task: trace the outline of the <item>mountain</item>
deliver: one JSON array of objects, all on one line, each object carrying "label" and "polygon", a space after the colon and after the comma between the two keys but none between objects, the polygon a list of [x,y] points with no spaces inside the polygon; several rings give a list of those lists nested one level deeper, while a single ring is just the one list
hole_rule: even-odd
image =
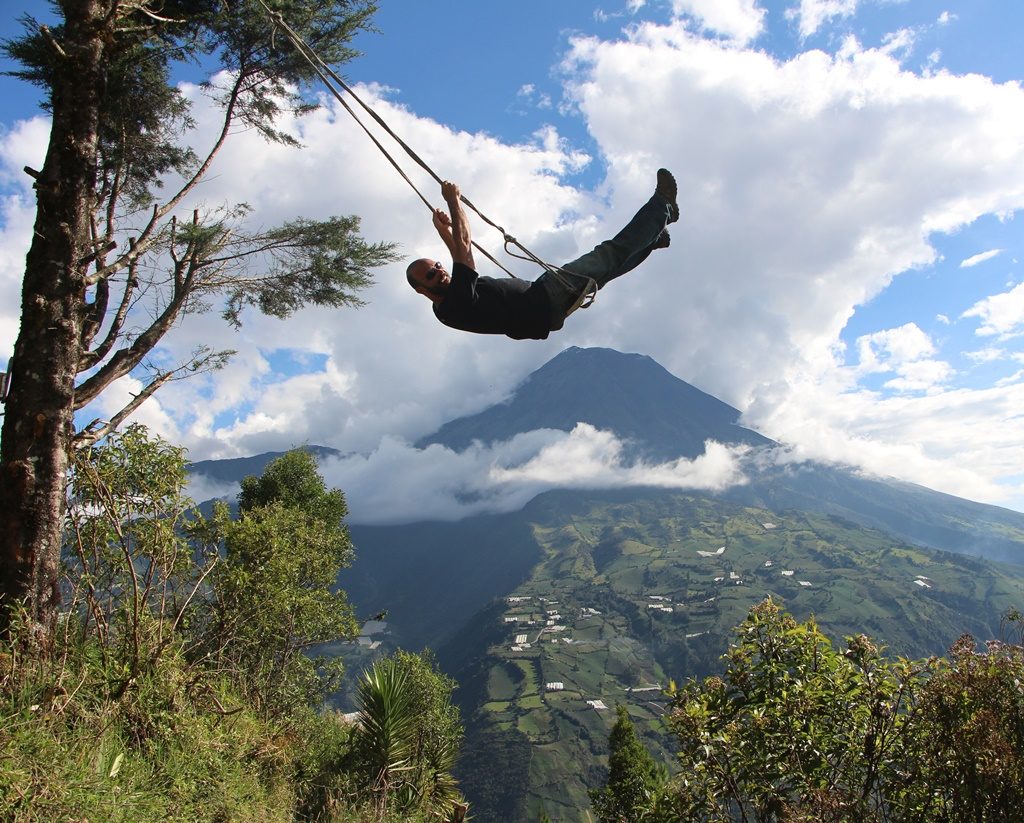
[{"label": "mountain", "polygon": [[[476,414],[451,421],[414,444],[421,448],[437,442],[459,452],[475,440],[487,444],[511,439],[515,435],[541,428],[571,431],[579,421],[613,432],[626,444],[625,458],[663,461],[700,456],[707,440],[754,448],[745,468],[748,482],[722,492],[723,499],[774,510],[792,509],[836,515],[869,528],[881,529],[914,544],[1007,562],[1024,563],[1024,514],[967,500],[894,479],[868,476],[852,468],[811,462],[795,464],[770,459],[781,447],[769,438],[739,425],[740,411],[672,375],[649,357],[606,349],[569,347],[528,377],[507,400]],[[196,462],[190,471],[222,482],[238,482],[248,474],[257,474],[280,453],[274,452],[247,458]],[[338,451],[317,445],[306,447],[320,456],[338,456]]]},{"label": "mountain", "polygon": [[471,416],[455,419],[415,444],[421,448],[436,442],[459,452],[476,440],[488,443],[507,440],[520,433],[543,428],[571,431],[578,422],[587,422],[600,429],[613,431],[634,446],[634,455],[661,461],[701,455],[708,438],[723,443],[762,446],[773,444],[768,438],[738,425],[740,411],[676,378],[649,357],[637,354],[622,354],[611,349],[569,347],[528,377],[508,401]]},{"label": "mountain", "polygon": [[[201,475],[211,480],[227,484],[238,483],[247,476],[260,476],[270,462],[282,456],[285,452],[266,452],[258,455],[247,457],[215,460],[197,461],[189,464],[188,469],[190,474]],[[336,457],[342,453],[332,448],[322,446],[307,446],[303,448],[321,460],[325,457]]]},{"label": "mountain", "polygon": [[801,465],[767,469],[752,474],[749,485],[734,487],[722,493],[725,499],[773,509],[792,509],[840,516],[869,528],[881,529],[917,545],[1018,564],[1024,563],[1024,514],[1000,507],[978,503],[896,479],[868,477],[848,468],[809,462]]},{"label": "mountain", "polygon": [[[570,348],[536,371],[502,404],[446,425],[416,445],[438,443],[460,450],[475,440],[494,443],[537,428],[571,429],[582,420],[628,441],[631,455],[655,461],[697,457],[708,440],[750,446],[746,483],[717,493],[634,488],[596,492],[556,490],[539,495],[519,511],[446,523],[426,522],[395,526],[351,525],[357,561],[338,578],[362,616],[388,609],[387,624],[373,627],[379,648],[337,646],[351,671],[393,648],[434,648],[444,669],[460,683],[456,693],[468,730],[458,773],[477,819],[503,823],[533,823],[543,811],[561,823],[586,821],[587,790],[605,778],[607,739],[617,702],[625,703],[644,742],[670,766],[675,761],[661,722],[664,684],[713,672],[747,609],[769,595],[802,620],[812,615],[837,643],[846,635],[865,632],[897,654],[918,657],[942,653],[965,630],[982,640],[998,635],[1003,610],[1024,603],[1024,515],[839,466],[775,460],[783,447],[739,424],[740,412],[673,376],[649,358],[602,349]],[[193,470],[228,481],[258,472],[275,455],[261,455],[246,462],[194,464]]]},{"label": "mountain", "polygon": [[[779,444],[738,424],[741,412],[670,374],[649,357],[601,348],[568,348],[528,377],[507,401],[474,415],[451,421],[417,443],[420,448],[435,442],[460,451],[476,440],[491,444],[540,427],[569,431],[580,421],[612,432],[631,445],[627,456],[665,461],[702,455],[706,440],[754,447],[760,456],[771,455]],[[966,500],[901,481],[868,476],[849,468],[811,462],[773,465],[773,460],[749,460],[747,468],[749,483],[723,492],[724,499],[771,509],[795,509],[837,515],[867,527],[885,530],[911,543],[1010,562],[1024,563],[1024,514]]]}]

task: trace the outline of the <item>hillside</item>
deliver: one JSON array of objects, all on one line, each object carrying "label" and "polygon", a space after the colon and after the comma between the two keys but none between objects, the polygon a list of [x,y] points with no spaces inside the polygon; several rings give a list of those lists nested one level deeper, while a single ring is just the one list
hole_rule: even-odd
[{"label": "hillside", "polygon": [[[744,469],[748,482],[721,492],[723,499],[774,510],[791,509],[837,515],[869,528],[881,529],[914,544],[1007,562],[1024,563],[1024,513],[975,502],[890,478],[871,477],[844,466],[774,459],[780,444],[738,424],[741,412],[670,374],[649,357],[606,349],[567,348],[527,378],[506,401],[471,416],[451,421],[415,444],[421,448],[436,442],[458,452],[476,440],[486,444],[505,441],[519,434],[545,427],[569,432],[580,421],[615,433],[626,445],[626,459],[669,460],[700,456],[707,440],[753,447]],[[191,464],[191,473],[222,482],[238,482],[246,475],[259,473],[278,452],[231,460],[204,461]],[[318,456],[340,456],[335,449],[309,445]]]},{"label": "hillside", "polygon": [[669,680],[711,673],[749,607],[770,594],[800,619],[813,614],[832,638],[865,631],[897,654],[916,656],[943,653],[964,630],[984,639],[998,634],[1001,611],[1024,602],[1024,574],[1019,568],[917,547],[833,516],[752,508],[721,500],[667,492],[552,493],[540,496],[515,517],[471,519],[458,524],[424,526],[424,543],[394,529],[355,528],[353,537],[374,559],[343,581],[360,610],[371,611],[393,603],[384,648],[437,640],[441,663],[461,683],[457,695],[469,727],[460,776],[481,820],[533,821],[543,806],[555,821],[582,821],[586,786],[599,784],[615,702],[626,702],[650,747],[672,762],[658,724],[662,688]]},{"label": "hillside", "polygon": [[[865,631],[894,653],[916,657],[943,653],[963,631],[984,639],[998,635],[1001,612],[1024,602],[1024,515],[889,479],[868,477],[846,467],[774,460],[780,445],[739,425],[740,412],[671,375],[650,358],[602,349],[571,348],[534,373],[505,403],[446,425],[417,445],[440,443],[459,451],[475,440],[492,444],[541,427],[569,431],[580,421],[611,431],[630,445],[628,457],[667,460],[700,455],[707,440],[749,446],[745,483],[715,494],[631,488],[604,492],[548,491],[515,512],[443,523],[350,527],[358,559],[338,580],[364,618],[387,609],[386,623],[373,624],[375,645],[337,647],[352,672],[391,648],[435,648],[446,671],[456,678],[468,732],[459,771],[478,820],[535,821],[543,807],[555,822],[585,820],[586,788],[600,784],[615,702],[626,702],[648,745],[670,764],[673,756],[660,731],[661,689],[669,681],[715,672],[731,634],[751,605],[770,595],[801,620],[813,614],[833,639]],[[266,461],[262,456],[229,467],[197,463],[193,468],[227,480],[232,471],[257,472]]]}]

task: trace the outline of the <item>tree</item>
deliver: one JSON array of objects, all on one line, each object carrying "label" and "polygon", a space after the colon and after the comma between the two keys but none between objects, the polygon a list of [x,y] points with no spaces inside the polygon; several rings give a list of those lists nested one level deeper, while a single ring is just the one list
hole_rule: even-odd
[{"label": "tree", "polygon": [[620,704],[616,707],[617,718],[609,737],[609,773],[605,785],[599,789],[592,789],[588,792],[594,812],[600,823],[629,823],[643,819],[654,807],[659,790],[667,781],[667,771],[657,764],[636,734],[634,725],[625,706]]},{"label": "tree", "polygon": [[680,744],[681,770],[662,809],[670,820],[844,823],[861,820],[909,823],[965,823],[969,821],[1017,819],[1024,796],[1024,647],[994,640],[982,653],[969,635],[961,638],[946,657],[922,661],[888,660],[865,635],[848,638],[846,651],[837,651],[811,620],[800,624],[769,600],[754,607],[736,632],[738,642],[728,651],[725,675],[687,683],[675,694],[669,723]]},{"label": "tree", "polygon": [[76,624],[79,644],[94,636],[105,669],[116,670],[122,690],[181,640],[183,622],[196,599],[202,599],[203,582],[217,562],[216,556],[197,554],[182,528],[192,512],[192,502],[184,494],[186,476],[184,450],[149,436],[144,427],[132,424],[126,431],[113,433],[100,444],[77,451],[70,477],[70,501],[66,515],[64,566],[67,584],[63,604],[67,619],[65,627]]},{"label": "tree", "polygon": [[328,490],[323,479],[319,474],[315,457],[306,450],[294,449],[267,465],[262,475],[245,477],[242,481],[238,501],[240,510],[244,513],[260,507],[278,503],[290,508],[298,508],[332,526],[339,526],[348,513],[343,494],[339,489]]},{"label": "tree", "polygon": [[[989,640],[983,653],[978,651],[976,640],[965,634],[951,648],[948,657],[940,661],[920,693],[913,716],[903,727],[903,744],[892,780],[901,807],[906,810],[900,819],[911,821],[944,821],[1015,820],[1024,806],[1024,680],[1024,648],[1019,641]],[[1009,622],[1021,627],[1021,614],[1011,611]]]},{"label": "tree", "polygon": [[[297,449],[272,462],[260,478],[245,478],[238,518],[231,518],[226,506],[218,505],[210,521],[193,529],[215,545],[223,545],[224,557],[210,575],[209,612],[204,619],[202,655],[234,674],[238,686],[257,709],[271,716],[287,716],[295,704],[317,705],[336,686],[343,670],[342,661],[308,657],[308,652],[317,645],[355,636],[358,626],[346,594],[337,588],[337,576],[353,559],[353,545],[342,519],[348,511],[341,491],[326,489],[313,456]],[[281,485],[281,478],[289,478],[291,485]]]},{"label": "tree", "polygon": [[25,654],[17,619],[0,645],[0,819],[7,820],[276,820],[458,823],[464,810],[449,773],[462,728],[449,700],[454,683],[436,672],[430,656],[398,654],[411,715],[410,760],[390,815],[377,815],[365,768],[351,771],[354,727],[324,705],[324,693],[338,669],[307,658],[302,652],[310,642],[351,635],[355,625],[344,597],[333,591],[338,566],[351,557],[341,492],[326,489],[309,454],[291,452],[269,466],[265,475],[245,482],[249,495],[234,527],[224,510],[207,522],[185,497],[186,463],[184,452],[134,425],[74,454],[67,519],[60,628],[51,655]]},{"label": "tree", "polygon": [[[26,259],[19,334],[15,343],[0,451],[0,626],[17,602],[23,602],[44,646],[55,618],[65,483],[70,451],[110,433],[165,383],[221,366],[230,353],[199,347],[185,361],[171,364],[148,356],[185,313],[204,311],[220,299],[226,321],[237,324],[246,306],[282,318],[303,305],[359,306],[358,291],[370,282],[370,269],[393,259],[393,246],[361,240],[357,217],[337,217],[318,222],[301,219],[263,231],[247,228],[245,204],[209,210],[188,204],[232,134],[245,127],[271,141],[295,146],[296,140],[275,126],[279,114],[309,108],[299,92],[313,72],[300,56],[273,40],[270,21],[258,0],[57,0],[53,5],[63,22],[52,30],[24,17],[26,34],[3,47],[23,67],[14,74],[43,87],[53,123],[43,168],[25,170],[34,178],[37,202],[35,228]],[[354,34],[366,28],[377,5],[371,0],[274,0],[275,7],[327,62],[340,64],[356,54],[347,46]],[[186,101],[171,81],[174,66],[202,58],[215,60],[224,71],[205,90],[223,114],[217,137],[197,153],[188,143],[194,127]],[[76,433],[74,415],[115,381],[130,374],[141,380],[142,390],[108,421],[95,421]]]}]

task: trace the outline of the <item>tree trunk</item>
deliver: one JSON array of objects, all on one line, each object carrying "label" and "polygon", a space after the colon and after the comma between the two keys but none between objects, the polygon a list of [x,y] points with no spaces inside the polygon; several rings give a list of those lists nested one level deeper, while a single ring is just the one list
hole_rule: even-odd
[{"label": "tree trunk", "polygon": [[88,267],[90,217],[95,197],[98,118],[104,87],[105,4],[100,0],[77,0],[62,4],[66,14],[63,41],[49,40],[57,59],[52,93],[52,127],[45,162],[36,182],[37,214],[33,238],[27,255],[22,299],[21,326],[14,350],[12,376],[0,443],[0,626],[7,628],[14,602],[24,602],[38,641],[47,646],[59,604],[59,571],[68,451],[72,434],[76,375],[82,346],[82,328],[87,309],[85,280]]}]

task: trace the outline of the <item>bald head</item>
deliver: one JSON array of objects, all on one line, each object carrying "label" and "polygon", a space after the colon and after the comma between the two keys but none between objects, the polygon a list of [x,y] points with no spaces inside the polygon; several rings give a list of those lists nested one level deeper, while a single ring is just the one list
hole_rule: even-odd
[{"label": "bald head", "polygon": [[429,258],[421,258],[411,262],[406,269],[407,280],[414,290],[435,302],[439,302],[447,292],[450,284],[450,275],[440,262]]}]

